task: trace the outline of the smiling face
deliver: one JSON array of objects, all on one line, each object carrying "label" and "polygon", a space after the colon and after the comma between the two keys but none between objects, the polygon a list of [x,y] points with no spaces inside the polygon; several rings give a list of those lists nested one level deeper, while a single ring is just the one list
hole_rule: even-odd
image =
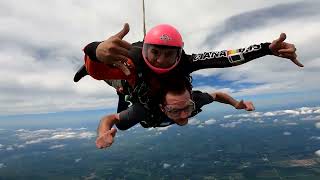
[{"label": "smiling face", "polygon": [[171,119],[177,124],[183,126],[181,125],[186,125],[188,122],[188,118],[194,110],[195,109],[195,105],[191,98],[190,92],[186,89],[185,90],[182,94],[178,94],[170,92],[168,92],[165,96],[165,101],[161,106],[162,111]]},{"label": "smiling face", "polygon": [[169,46],[158,45],[148,44],[144,43],[142,53],[144,60],[151,70],[152,70],[158,74],[160,74],[168,72],[174,68],[179,62],[181,58],[182,50],[183,49],[179,47]]},{"label": "smiling face", "polygon": [[177,61],[178,54],[178,50],[175,48],[167,48],[158,46],[150,45],[149,46],[147,49],[147,56],[146,56],[150,64],[158,68],[169,68],[174,65]]}]

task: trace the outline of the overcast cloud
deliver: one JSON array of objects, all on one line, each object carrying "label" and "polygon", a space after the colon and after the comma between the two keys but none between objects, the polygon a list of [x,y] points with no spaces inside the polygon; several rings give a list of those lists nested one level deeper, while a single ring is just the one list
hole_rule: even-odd
[{"label": "overcast cloud", "polygon": [[[78,83],[73,83],[73,76],[76,71],[83,63],[83,55],[82,48],[91,41],[101,40],[114,34],[120,30],[125,22],[129,22],[131,30],[125,39],[131,42],[141,40],[143,35],[142,26],[142,14],[140,1],[124,0],[113,1],[109,0],[102,1],[68,0],[47,1],[33,0],[26,1],[18,0],[0,1],[0,61],[1,65],[0,76],[0,115],[32,113],[37,113],[104,108],[115,108],[117,100],[115,91],[103,82],[96,81],[89,77],[85,78]],[[260,85],[233,89],[227,86],[223,87],[216,87],[209,83],[206,88],[212,90],[223,89],[237,96],[247,95],[251,96],[282,92],[296,92],[300,93],[315,92],[320,90],[318,83],[320,60],[316,44],[320,38],[319,32],[320,2],[291,0],[277,1],[248,0],[240,3],[234,0],[218,1],[202,0],[198,1],[186,0],[170,0],[156,1],[146,0],[146,22],[148,28],[160,23],[168,23],[177,27],[181,32],[184,38],[186,52],[190,54],[211,50],[220,50],[244,47],[256,43],[271,41],[279,36],[280,32],[287,32],[288,41],[295,43],[298,49],[299,58],[306,68],[299,68],[289,61],[270,56],[234,68],[202,70],[193,74],[197,76],[211,76],[230,81],[230,85],[245,83],[256,83]]]}]

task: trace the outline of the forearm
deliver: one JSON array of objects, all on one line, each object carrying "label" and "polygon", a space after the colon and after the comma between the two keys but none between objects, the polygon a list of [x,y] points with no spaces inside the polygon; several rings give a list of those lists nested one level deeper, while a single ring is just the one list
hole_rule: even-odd
[{"label": "forearm", "polygon": [[216,51],[200,53],[201,54],[193,54],[191,57],[192,61],[193,71],[200,70],[198,69],[213,68],[222,68],[235,66],[243,64],[255,59],[262,57],[266,55],[272,55],[272,53],[270,49],[269,48],[270,43],[260,43],[262,44],[258,44],[252,45],[246,48],[235,49],[231,50]]},{"label": "forearm", "polygon": [[211,94],[214,98],[214,100],[221,103],[228,104],[234,107],[238,104],[236,103],[240,103],[235,99],[233,98],[229,95],[225,93],[220,92],[216,92],[216,93]]},{"label": "forearm", "polygon": [[89,44],[83,49],[83,50],[86,55],[93,61],[99,62],[99,60],[97,58],[96,54],[96,50],[98,46],[101,42],[93,42]]},{"label": "forearm", "polygon": [[97,133],[99,137],[101,135],[112,128],[114,124],[115,124],[120,120],[118,119],[116,114],[111,114],[113,115],[108,115],[103,117],[100,121],[100,123],[97,129]]}]

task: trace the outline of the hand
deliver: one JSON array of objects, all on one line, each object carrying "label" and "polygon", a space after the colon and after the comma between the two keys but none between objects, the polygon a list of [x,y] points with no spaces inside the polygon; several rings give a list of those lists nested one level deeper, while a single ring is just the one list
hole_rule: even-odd
[{"label": "hand", "polygon": [[245,109],[247,111],[254,111],[255,109],[255,108],[252,102],[250,101],[244,101],[242,100],[236,104],[235,107],[237,109]]},{"label": "hand", "polygon": [[286,40],[286,35],[285,33],[281,33],[279,38],[273,41],[269,46],[269,48],[275,56],[279,56],[280,57],[289,59],[298,66],[300,67],[304,67],[303,66],[297,59],[296,49],[294,44],[292,44],[284,42],[285,38]]},{"label": "hand", "polygon": [[106,64],[112,65],[117,67],[121,69],[125,75],[130,75],[130,71],[126,65],[123,63],[127,62],[127,60],[129,57],[129,51],[131,48],[133,46],[122,38],[129,32],[130,28],[128,23],[125,23],[123,29],[119,32],[113,36],[104,41],[99,44],[96,50],[96,56],[98,60]]},{"label": "hand", "polygon": [[116,128],[111,128],[111,129],[99,136],[96,140],[96,147],[100,149],[110,147],[114,141],[114,138],[116,134],[117,130]]}]

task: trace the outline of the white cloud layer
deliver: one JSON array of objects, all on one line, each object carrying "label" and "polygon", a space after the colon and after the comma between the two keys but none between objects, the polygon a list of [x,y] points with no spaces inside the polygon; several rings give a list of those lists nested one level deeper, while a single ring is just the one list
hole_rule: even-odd
[{"label": "white cloud layer", "polygon": [[49,147],[49,149],[52,149],[50,150],[55,149],[61,149],[66,146],[64,145],[66,144],[61,144],[59,145],[54,145]]},{"label": "white cloud layer", "polygon": [[267,117],[286,116],[295,117],[303,115],[309,115],[309,116],[301,118],[301,120],[318,120],[318,118],[319,118],[317,114],[320,109],[320,107],[302,107],[293,110],[287,109],[289,110],[284,110],[265,112],[254,112],[242,114],[238,114],[226,115],[224,117],[225,119],[236,118],[258,118]]},{"label": "white cloud layer", "polygon": [[167,163],[164,163],[163,166],[164,169],[169,168],[171,165]]},{"label": "white cloud layer", "polygon": [[83,159],[81,158],[77,158],[76,160],[75,158],[75,163],[77,163],[81,161]]},{"label": "white cloud layer", "polygon": [[0,169],[5,167],[7,166],[3,163],[0,163]]},{"label": "white cloud layer", "polygon": [[316,150],[318,151],[315,151],[315,156],[316,154],[319,158],[320,156],[320,150]]},{"label": "white cloud layer", "polygon": [[218,121],[214,119],[208,119],[210,120],[206,120],[204,123],[204,124],[209,125],[210,125],[214,124]]},{"label": "white cloud layer", "polygon": [[[86,44],[92,41],[101,40],[114,34],[120,30],[124,22],[129,22],[131,29],[125,39],[131,42],[143,39],[141,3],[132,0],[106,1],[93,0],[89,2],[81,0],[69,1],[58,0],[49,2],[37,0],[22,1],[18,0],[0,2],[0,61],[1,65],[0,78],[0,115],[15,114],[52,112],[74,110],[84,110],[100,108],[110,108],[116,106],[116,92],[104,83],[93,80],[89,76],[77,83],[72,83],[73,76],[76,71],[83,63],[83,54],[81,50]],[[231,81],[232,86],[243,83],[255,83],[259,84],[252,87],[242,87],[238,88],[206,86],[206,89],[224,89],[237,95],[261,95],[270,93],[291,92],[306,93],[310,91],[317,93],[320,89],[317,83],[319,75],[320,61],[317,46],[313,45],[320,40],[318,31],[320,27],[319,16],[320,3],[311,0],[255,1],[243,1],[239,9],[239,2],[234,0],[220,1],[203,0],[196,3],[191,0],[174,0],[152,1],[146,0],[146,17],[147,29],[159,23],[168,23],[177,27],[182,33],[185,43],[185,49],[187,53],[196,53],[211,50],[220,50],[244,47],[254,43],[270,41],[278,37],[281,32],[286,32],[288,36],[288,41],[295,43],[298,49],[299,58],[306,67],[302,69],[297,68],[289,61],[269,56],[232,69],[220,69],[204,70],[194,73],[203,76],[217,76],[221,79]],[[304,27],[302,36],[302,30],[296,27]],[[187,13],[189,18],[184,18]]]},{"label": "white cloud layer", "polygon": [[315,123],[315,127],[319,129],[320,129],[320,122],[316,122],[318,123]]},{"label": "white cloud layer", "polygon": [[283,135],[288,136],[289,136],[293,133],[289,132],[285,131],[287,132],[283,132]]},{"label": "white cloud layer", "polygon": [[[20,140],[24,141],[24,145],[28,145],[37,144],[45,142],[60,141],[64,140],[81,139],[90,139],[96,136],[97,135],[93,132],[77,129],[73,129],[69,128],[67,129],[46,129],[34,130],[34,131],[22,129],[16,131],[17,135],[17,136]],[[52,149],[64,147],[66,145],[53,145],[48,149]]]}]

